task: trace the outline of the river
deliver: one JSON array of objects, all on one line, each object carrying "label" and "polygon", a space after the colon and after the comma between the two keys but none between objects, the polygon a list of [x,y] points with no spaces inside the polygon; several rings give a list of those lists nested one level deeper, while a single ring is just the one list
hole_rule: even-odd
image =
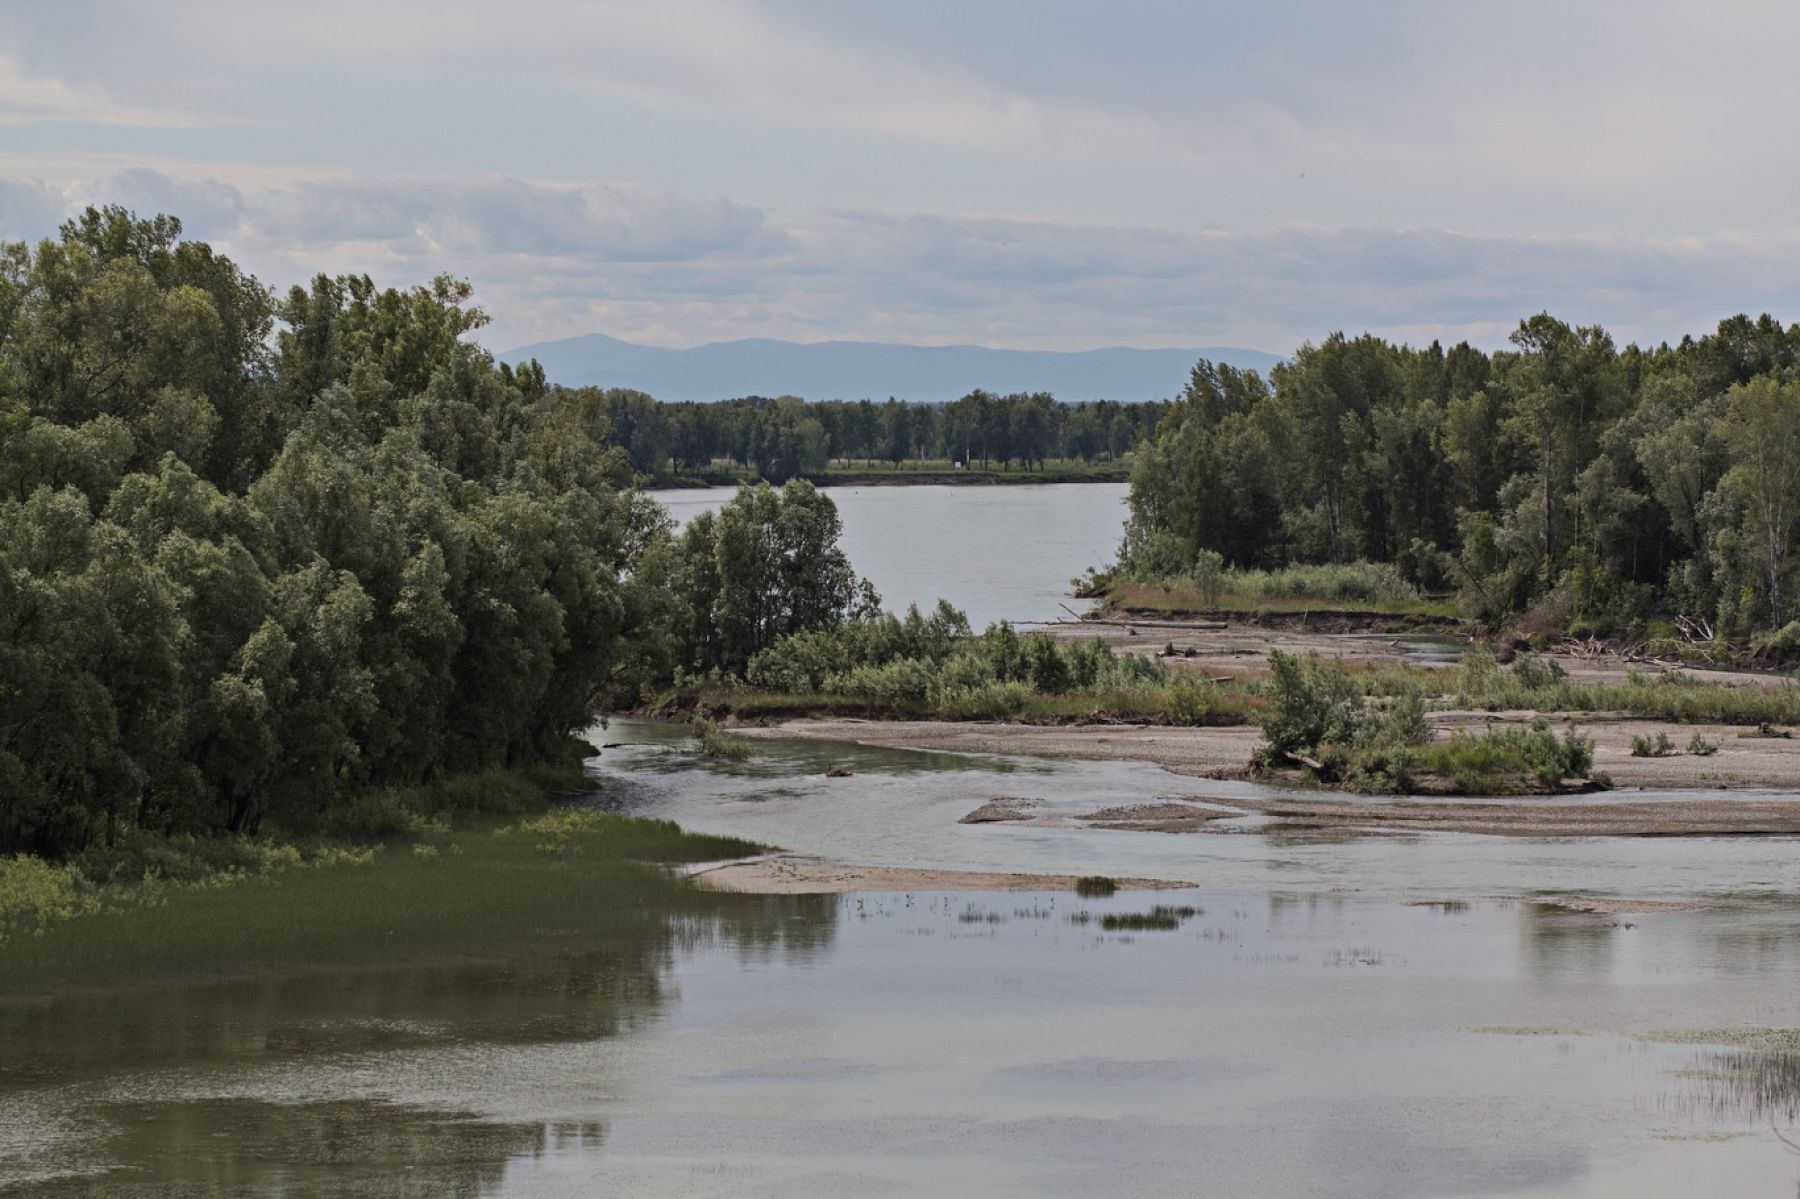
[{"label": "river", "polygon": [[[623,719],[591,734],[610,746],[589,764],[609,807],[845,860],[915,866],[1149,876],[1190,882],[1187,889],[1089,899],[1053,892],[723,898],[712,916],[653,913],[625,940],[562,956],[84,992],[0,1003],[0,1193],[42,1195],[724,1196],[957,1195],[1601,1196],[1792,1195],[1800,1183],[1795,1127],[1800,1114],[1800,853],[1792,838],[1522,840],[1455,835],[1305,838],[961,824],[959,817],[993,796],[1029,797],[1055,813],[1192,793],[1199,784],[1149,765],[949,754],[775,738],[740,765],[702,760],[678,726]],[[1068,576],[1105,556],[1117,531],[1116,488],[849,489],[839,494],[852,560],[896,602],[947,596],[977,617],[1049,618]],[[1566,900],[1589,895],[1656,900],[1646,911],[1575,910]]]}]

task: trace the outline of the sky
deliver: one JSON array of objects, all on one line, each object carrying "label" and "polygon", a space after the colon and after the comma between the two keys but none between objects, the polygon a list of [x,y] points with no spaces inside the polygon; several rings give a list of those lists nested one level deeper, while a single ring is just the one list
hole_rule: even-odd
[{"label": "sky", "polygon": [[346,270],[405,286],[445,272],[469,279],[493,321],[482,340],[495,349],[591,331],[667,347],[749,336],[1041,348],[1236,346],[1283,352],[1337,330],[1500,346],[1521,317],[1543,310],[1646,343],[1704,331],[1739,310],[1800,320],[1800,7],[1789,0],[1471,3],[1292,0],[1279,4],[1066,0],[634,0],[630,3],[162,0],[155,4],[8,0],[0,17],[0,238],[37,240],[88,202],[172,213],[272,286]]}]

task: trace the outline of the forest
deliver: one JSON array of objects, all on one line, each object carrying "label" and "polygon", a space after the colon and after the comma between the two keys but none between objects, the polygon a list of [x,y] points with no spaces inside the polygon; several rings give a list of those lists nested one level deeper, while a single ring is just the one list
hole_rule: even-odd
[{"label": "forest", "polygon": [[1775,658],[1800,658],[1800,554],[1800,327],[1735,315],[1708,335],[1650,348],[1617,345],[1607,331],[1538,314],[1521,322],[1505,350],[1487,354],[1466,344],[1415,348],[1339,333],[1302,347],[1267,378],[1202,361],[1132,463],[1129,524],[1114,581],[1156,581],[1216,591],[1239,581],[1306,566],[1320,583],[1383,563],[1399,574],[1398,587],[1454,596],[1464,613],[1492,627],[1511,625],[1530,635],[1649,636],[1703,644],[1734,637]]},{"label": "forest", "polygon": [[567,762],[601,702],[682,670],[734,669],[787,633],[836,621],[874,606],[839,550],[836,508],[806,483],[747,491],[740,502],[675,539],[663,510],[637,490],[627,451],[612,444],[602,395],[550,388],[535,365],[511,370],[467,339],[485,320],[465,285],[445,278],[411,290],[378,289],[365,277],[323,277],[276,295],[166,217],[145,220],[111,207],[70,220],[55,239],[0,250],[0,851],[65,856],[133,830],[182,835],[305,830],[333,820],[374,788],[424,785]]},{"label": "forest", "polygon": [[662,403],[638,390],[581,388],[583,402],[597,404],[607,417],[606,443],[624,448],[634,470],[654,482],[707,477],[720,462],[775,484],[797,477],[822,479],[834,464],[927,464],[968,469],[1041,471],[1047,463],[1122,463],[1138,443],[1154,433],[1164,403],[1062,402],[1045,393],[993,394],[979,388],[948,404],[827,400],[808,402],[795,397],[749,397],[712,403]]}]

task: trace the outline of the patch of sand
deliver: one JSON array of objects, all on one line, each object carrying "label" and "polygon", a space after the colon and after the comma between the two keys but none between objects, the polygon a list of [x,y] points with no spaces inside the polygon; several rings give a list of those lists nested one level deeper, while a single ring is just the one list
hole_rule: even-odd
[{"label": "patch of sand", "polygon": [[1032,810],[1039,805],[1037,800],[1012,797],[996,797],[963,817],[958,823],[975,824],[1025,821],[1033,819]]},{"label": "patch of sand", "polygon": [[1080,815],[1075,818],[1098,828],[1132,831],[1153,831],[1172,832],[1199,831],[1211,822],[1241,816],[1241,812],[1222,808],[1197,806],[1197,801],[1166,800],[1158,802],[1118,806]]},{"label": "patch of sand", "polygon": [[[1404,800],[1326,795],[1317,800],[1280,797],[1218,800],[1279,823],[1283,830],[1349,830],[1395,832],[1449,832],[1523,837],[1800,835],[1800,796],[1793,800],[1710,798],[1687,801],[1570,803],[1539,799],[1468,802],[1408,799]],[[1267,831],[1265,826],[1230,831]]]},{"label": "patch of sand", "polygon": [[[781,736],[960,752],[1148,762],[1194,778],[1237,779],[1247,777],[1249,760],[1262,735],[1255,726],[1184,728],[1142,725],[1028,725],[991,722],[879,721],[842,719],[790,720],[770,727],[737,729],[746,736]],[[1594,740],[1595,771],[1611,778],[1615,791],[1631,788],[1720,790],[1750,789],[1796,789],[1795,803],[1800,804],[1800,738],[1740,738],[1741,726],[1671,725],[1618,714],[1551,714],[1552,726],[1561,731],[1572,719],[1581,734]],[[1494,725],[1528,725],[1536,714],[1522,711],[1481,712],[1447,710],[1428,713],[1428,719],[1439,739],[1460,728],[1476,733]],[[1631,756],[1632,738],[1665,732],[1683,749],[1695,732],[1719,747],[1715,754],[1641,758]]]},{"label": "patch of sand", "polygon": [[[1073,891],[1078,875],[1008,873],[850,865],[814,858],[785,855],[702,867],[687,872],[700,885],[726,891],[771,894],[824,894],[868,892]],[[1191,888],[1196,884],[1178,881],[1136,878],[1114,878],[1120,890],[1170,890]]]}]

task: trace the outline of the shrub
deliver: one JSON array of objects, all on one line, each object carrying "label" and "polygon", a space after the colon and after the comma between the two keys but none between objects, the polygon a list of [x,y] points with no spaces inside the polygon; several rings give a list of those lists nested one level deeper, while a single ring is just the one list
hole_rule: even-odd
[{"label": "shrub", "polygon": [[1204,724],[1215,709],[1218,692],[1217,685],[1182,675],[1171,682],[1164,693],[1164,710],[1171,723],[1184,726],[1196,726]]},{"label": "shrub", "polygon": [[1632,741],[1631,757],[1661,757],[1673,755],[1676,751],[1674,743],[1665,732],[1658,732],[1654,738],[1643,735],[1633,735]]},{"label": "shrub", "polygon": [[392,789],[380,788],[362,791],[336,807],[328,821],[329,832],[348,840],[360,842],[379,841],[399,837],[416,837],[432,827],[423,815],[408,804],[401,794]]},{"label": "shrub", "polygon": [[1711,756],[1717,754],[1720,748],[1720,743],[1706,739],[1700,732],[1696,731],[1691,737],[1686,750],[1690,755],[1699,756]]},{"label": "shrub", "polygon": [[1422,691],[1415,685],[1404,690],[1374,716],[1365,720],[1358,734],[1358,747],[1387,749],[1404,748],[1424,744],[1431,739],[1431,730],[1425,716],[1425,706]]},{"label": "shrub", "polygon": [[75,866],[53,865],[39,858],[24,856],[0,859],[0,943],[18,935],[41,935],[44,929],[54,922],[99,910],[99,902],[92,886]]},{"label": "shrub", "polygon": [[1800,620],[1790,622],[1779,629],[1757,638],[1753,644],[1753,653],[1758,657],[1774,662],[1787,662],[1800,660]]},{"label": "shrub", "polygon": [[1224,589],[1233,594],[1256,599],[1321,599],[1341,601],[1418,601],[1420,594],[1391,563],[1356,562],[1329,564],[1298,564],[1271,571],[1251,570],[1225,572]]},{"label": "shrub", "polygon": [[1267,705],[1262,722],[1265,747],[1275,755],[1309,754],[1325,743],[1349,744],[1355,740],[1361,719],[1362,693],[1341,663],[1326,661],[1313,652],[1301,658],[1276,650],[1269,651],[1270,677],[1262,689]]},{"label": "shrub", "polygon": [[1476,706],[1488,704],[1502,695],[1505,688],[1504,676],[1492,652],[1484,648],[1476,648],[1465,652],[1461,658],[1457,673],[1457,698],[1462,704]]},{"label": "shrub", "polygon": [[1587,778],[1592,766],[1592,740],[1578,736],[1572,724],[1560,740],[1542,720],[1527,728],[1509,727],[1490,729],[1479,737],[1458,729],[1449,740],[1416,750],[1420,767],[1450,778],[1462,792],[1494,795],[1514,788],[1510,780],[1519,775],[1528,775],[1547,786],[1569,777]]},{"label": "shrub", "polygon": [[1196,554],[1190,573],[1191,584],[1210,608],[1216,606],[1227,584],[1227,575],[1223,556],[1215,551],[1203,549]]},{"label": "shrub", "polygon": [[741,761],[756,755],[756,749],[747,739],[727,733],[708,717],[698,716],[693,720],[694,736],[699,744],[699,751],[704,757],[728,761]]},{"label": "shrub", "polygon": [[1548,687],[1560,682],[1566,677],[1566,672],[1556,660],[1533,655],[1521,655],[1512,665],[1513,677],[1523,686],[1529,688]]}]

